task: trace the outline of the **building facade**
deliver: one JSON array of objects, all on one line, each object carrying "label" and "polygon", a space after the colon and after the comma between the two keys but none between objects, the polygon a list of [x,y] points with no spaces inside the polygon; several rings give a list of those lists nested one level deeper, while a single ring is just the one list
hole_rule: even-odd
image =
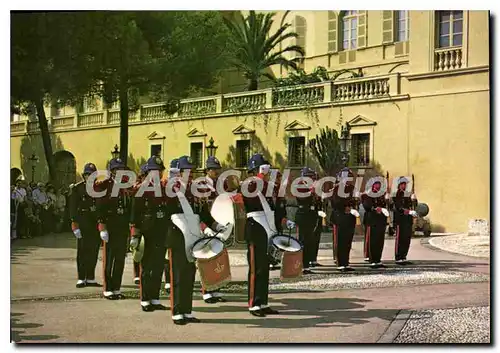
[{"label": "building facade", "polygon": [[[490,219],[490,140],[489,11],[347,11],[280,11],[276,13],[274,26],[289,22],[299,35],[295,41],[306,49],[301,67],[308,73],[321,66],[332,72],[346,71],[334,80],[276,90],[266,84],[258,91],[244,92],[245,82],[232,76],[220,88],[219,95],[183,100],[179,111],[171,117],[165,114],[160,103],[145,104],[130,116],[129,143],[129,165],[136,168],[152,154],[157,154],[167,161],[182,154],[191,155],[201,169],[207,154],[206,148],[211,137],[217,147],[216,155],[226,167],[245,167],[248,156],[255,152],[265,152],[275,166],[296,168],[316,164],[307,144],[324,126],[338,129],[347,123],[351,128],[352,144],[351,163],[354,169],[372,170],[393,176],[414,174],[417,197],[430,206],[430,218],[437,231],[464,232],[470,219]],[[92,162],[104,169],[114,145],[119,143],[119,111],[117,105],[106,107],[97,99],[85,101],[82,107],[46,108],[53,144],[60,170],[68,175],[75,164],[79,174],[85,162]],[[15,115],[11,120],[11,168],[21,169],[30,180],[31,168],[29,158],[33,153],[43,158],[43,149],[36,120]],[[275,77],[287,76],[287,71],[280,67],[272,67]],[[45,177],[41,161],[35,172],[37,180]],[[69,155],[75,156],[73,164],[64,159]]]}]

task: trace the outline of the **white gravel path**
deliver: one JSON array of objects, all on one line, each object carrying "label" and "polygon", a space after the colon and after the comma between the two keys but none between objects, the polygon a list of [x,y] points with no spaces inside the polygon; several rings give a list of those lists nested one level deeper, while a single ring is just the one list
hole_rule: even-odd
[{"label": "white gravel path", "polygon": [[476,307],[414,311],[399,334],[393,342],[396,343],[490,343],[490,306],[486,307]]},{"label": "white gravel path", "polygon": [[429,240],[429,244],[435,247],[443,250],[468,256],[490,258],[490,236],[470,236],[466,234],[458,234],[456,235],[452,235],[436,237],[431,237]]},{"label": "white gravel path", "polygon": [[361,274],[345,275],[341,274],[335,275],[316,275],[309,279],[304,278],[288,282],[281,282],[277,279],[271,281],[270,290],[297,290],[301,289],[320,290],[354,289],[380,287],[392,287],[412,285],[447,283],[476,282],[488,281],[489,277],[487,275],[457,271],[443,271],[417,270],[411,271],[399,270],[399,271],[369,274]]}]

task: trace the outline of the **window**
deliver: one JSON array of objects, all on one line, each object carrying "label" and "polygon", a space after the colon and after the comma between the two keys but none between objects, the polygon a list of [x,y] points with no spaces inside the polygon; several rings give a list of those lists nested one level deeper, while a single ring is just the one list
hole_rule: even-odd
[{"label": "window", "polygon": [[295,32],[299,35],[296,39],[296,45],[302,47],[305,51],[306,47],[306,22],[305,18],[300,16],[296,16],[295,19]]},{"label": "window", "polygon": [[191,143],[190,153],[191,159],[196,168],[199,169],[203,168],[203,143],[201,142],[193,142],[195,143]]},{"label": "window", "polygon": [[239,140],[237,141],[236,142],[236,167],[239,168],[245,168],[250,157],[250,140]]},{"label": "window", "polygon": [[351,149],[352,157],[352,165],[357,166],[369,166],[370,162],[370,133],[362,133],[360,134],[352,134],[352,151]]},{"label": "window", "polygon": [[395,15],[396,23],[396,40],[397,42],[401,42],[408,41],[409,39],[409,11],[407,10],[404,10],[400,11],[396,11],[396,17]]},{"label": "window", "polygon": [[358,11],[345,11],[342,19],[343,41],[342,50],[353,50],[357,48],[357,39]]},{"label": "window", "polygon": [[437,21],[438,27],[437,36],[438,47],[441,48],[456,46],[461,46],[463,38],[463,11],[438,11]]},{"label": "window", "polygon": [[289,167],[301,167],[305,165],[305,137],[299,136],[301,137],[289,137],[289,151],[288,155],[289,159]]},{"label": "window", "polygon": [[162,146],[161,144],[154,144],[156,145],[151,145],[151,152],[150,156],[157,156],[161,158],[161,154]]}]

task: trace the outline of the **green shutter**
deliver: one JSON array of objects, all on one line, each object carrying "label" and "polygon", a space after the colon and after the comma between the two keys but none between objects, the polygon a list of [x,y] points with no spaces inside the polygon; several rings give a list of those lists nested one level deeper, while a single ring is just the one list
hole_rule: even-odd
[{"label": "green shutter", "polygon": [[395,23],[394,15],[394,11],[383,11],[382,29],[383,33],[383,43],[390,43],[394,42],[394,21]]},{"label": "green shutter", "polygon": [[338,36],[339,38],[338,29],[338,17],[335,11],[328,11],[328,52],[337,52],[338,50]]},{"label": "green shutter", "polygon": [[363,11],[359,11],[358,20],[358,25],[357,29],[358,35],[358,43],[357,47],[360,48],[365,48],[367,45],[367,11],[365,10]]}]

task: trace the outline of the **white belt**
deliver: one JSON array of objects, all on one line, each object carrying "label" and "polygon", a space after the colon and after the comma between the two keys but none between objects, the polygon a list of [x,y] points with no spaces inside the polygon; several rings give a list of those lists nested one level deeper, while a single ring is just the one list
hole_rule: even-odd
[{"label": "white belt", "polygon": [[247,218],[249,218],[261,216],[265,216],[265,215],[264,211],[253,211],[255,212],[251,212],[247,213]]}]

